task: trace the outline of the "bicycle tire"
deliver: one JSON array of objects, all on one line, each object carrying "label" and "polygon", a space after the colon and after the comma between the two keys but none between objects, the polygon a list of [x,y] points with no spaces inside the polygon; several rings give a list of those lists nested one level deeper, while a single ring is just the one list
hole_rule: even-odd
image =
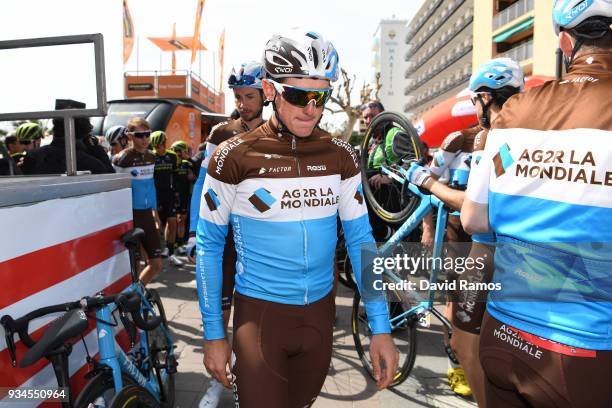
[{"label": "bicycle tire", "polygon": [[123,388],[118,392],[110,403],[109,408],[157,408],[160,406],[158,402],[147,390],[140,386],[134,385],[130,385]]},{"label": "bicycle tire", "polygon": [[369,157],[368,151],[372,138],[377,130],[387,123],[392,124],[404,130],[410,137],[408,145],[412,151],[404,160],[413,160],[419,162],[423,162],[422,151],[421,153],[422,144],[415,129],[405,117],[399,113],[386,111],[376,116],[368,128],[364,137],[362,145],[361,163],[361,167],[363,191],[372,211],[382,220],[392,225],[400,225],[405,222],[415,209],[418,204],[419,199],[410,194],[396,181],[392,181],[391,185],[398,191],[399,198],[406,201],[406,205],[398,211],[385,208],[385,205],[381,204],[369,184],[367,174]]},{"label": "bicycle tire", "polygon": [[[402,384],[409,376],[414,366],[417,352],[416,319],[409,317],[406,323],[400,328],[393,330],[391,334],[398,349],[400,355],[398,369],[390,386],[392,388]],[[371,334],[367,323],[367,319],[359,291],[355,291],[353,302],[351,318],[351,329],[356,350],[365,370],[372,379],[375,379],[371,362],[369,358],[369,351],[362,340],[361,336],[365,333],[364,340],[372,335]],[[393,308],[401,305],[399,293],[395,290],[390,294],[392,301],[390,306],[390,312],[393,313]],[[402,338],[401,341],[397,341],[400,334]]]},{"label": "bicycle tire", "polygon": [[[105,401],[105,405],[108,406],[115,395],[114,380],[111,370],[107,370],[96,375],[88,381],[79,394],[74,404],[74,408],[88,408],[89,404],[93,403],[100,397]],[[124,385],[135,385],[134,381],[126,375],[122,375],[122,378]]]},{"label": "bicycle tire", "polygon": [[[170,329],[169,329],[165,312],[159,293],[154,289],[147,289],[147,298],[153,307],[157,307],[157,314],[162,317],[162,321],[159,326],[152,330],[147,332],[147,339],[149,352],[153,363],[153,370],[160,388],[161,405],[166,408],[170,408],[174,406],[175,398],[175,378],[173,370],[165,369],[166,381],[162,384],[161,377],[164,369],[159,367],[165,365],[176,365],[175,357],[173,353],[173,345],[172,338],[168,339],[166,335],[170,336]],[[145,312],[145,318],[147,317]]]}]

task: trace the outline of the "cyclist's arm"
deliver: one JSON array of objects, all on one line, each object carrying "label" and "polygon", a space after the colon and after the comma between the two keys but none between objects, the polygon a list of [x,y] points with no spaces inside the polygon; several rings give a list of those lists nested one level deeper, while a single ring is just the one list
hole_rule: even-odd
[{"label": "cyclist's arm", "polygon": [[371,274],[372,269],[369,261],[367,265],[362,265],[362,250],[366,250],[372,255],[376,254],[376,246],[369,222],[365,200],[361,184],[361,177],[358,165],[347,152],[353,150],[347,143],[346,146],[340,146],[343,164],[342,177],[340,188],[339,214],[342,224],[347,249],[356,279],[357,284],[363,299],[371,329],[373,334],[390,333],[387,301],[382,293],[374,293],[373,287],[363,287],[363,281],[371,281],[371,279],[362,279],[362,271]]},{"label": "cyclist's arm", "polygon": [[222,166],[218,166],[216,160],[212,157],[209,167],[211,171],[205,180],[202,191],[197,230],[197,255],[196,270],[199,305],[203,320],[205,340],[213,340],[225,338],[223,315],[221,307],[222,271],[222,261],[224,248],[228,231],[229,218],[237,187],[237,162],[230,153],[225,159]]},{"label": "cyclist's arm", "polygon": [[483,233],[490,231],[488,212],[488,198],[489,178],[492,170],[493,158],[492,152],[485,150],[487,133],[489,132],[485,131],[479,134],[476,138],[470,175],[464,201],[461,207],[461,221],[465,231],[469,234]]},{"label": "cyclist's arm", "polygon": [[449,187],[445,184],[438,181],[431,176],[423,185],[422,187],[428,190],[447,205],[456,210],[460,210],[464,201],[465,196],[465,192],[460,190],[453,189]]}]

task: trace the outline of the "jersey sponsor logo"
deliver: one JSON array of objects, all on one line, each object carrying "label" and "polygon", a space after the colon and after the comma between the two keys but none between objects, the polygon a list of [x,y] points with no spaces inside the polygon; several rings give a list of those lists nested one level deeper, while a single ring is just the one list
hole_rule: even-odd
[{"label": "jersey sponsor logo", "polygon": [[264,157],[266,159],[280,159],[281,157],[280,155],[276,154],[265,154]]},{"label": "jersey sponsor logo", "polygon": [[205,200],[209,209],[211,212],[217,210],[220,205],[220,202],[216,193],[210,188],[209,189],[204,195]]},{"label": "jersey sponsor logo", "polygon": [[516,330],[514,330],[510,327],[502,324],[502,326],[493,330],[493,336],[502,342],[507,343],[512,347],[534,358],[539,360],[542,358],[543,352],[539,347],[523,339]]},{"label": "jersey sponsor logo", "polygon": [[326,165],[317,165],[313,166],[307,165],[307,171],[314,171],[312,172],[321,171],[326,171]]},{"label": "jersey sponsor logo", "polygon": [[262,213],[267,211],[271,209],[272,205],[277,201],[268,190],[263,188],[259,188],[259,189],[255,191],[253,195],[249,197],[249,201],[256,209]]},{"label": "jersey sponsor logo", "polygon": [[359,162],[356,153],[350,144],[338,138],[332,138],[331,141],[338,146],[344,148],[349,154],[356,168],[360,167],[359,166]]},{"label": "jersey sponsor logo", "polygon": [[354,198],[358,203],[360,205],[364,204],[363,203],[363,188],[361,184],[358,185]]},{"label": "jersey sponsor logo", "polygon": [[[523,178],[542,179],[597,185],[612,186],[612,169],[604,169],[596,158],[596,154],[592,151],[531,149],[524,149],[516,161],[514,176]],[[504,144],[493,158],[497,178],[505,173],[514,162],[508,144]]]},{"label": "jersey sponsor logo", "polygon": [[581,76],[579,77],[570,79],[559,82],[560,85],[568,84],[569,83],[581,83],[590,82],[594,83],[599,81],[599,79],[591,77],[592,76]]},{"label": "jersey sponsor logo", "polygon": [[309,188],[289,190],[285,190],[281,198],[281,209],[298,209],[304,207],[320,207],[333,206],[339,204],[339,195],[335,194],[331,187],[326,188]]},{"label": "jersey sponsor logo", "polygon": [[217,176],[221,174],[224,162],[230,152],[235,148],[243,143],[242,139],[239,138],[226,143],[225,143],[217,149],[215,155],[215,159],[217,163],[216,172]]},{"label": "jersey sponsor logo", "polygon": [[268,173],[282,173],[289,172],[293,169],[292,168],[291,166],[276,166],[278,167],[273,167],[263,168],[265,167],[260,168],[259,173],[258,171],[259,175],[260,175]]}]

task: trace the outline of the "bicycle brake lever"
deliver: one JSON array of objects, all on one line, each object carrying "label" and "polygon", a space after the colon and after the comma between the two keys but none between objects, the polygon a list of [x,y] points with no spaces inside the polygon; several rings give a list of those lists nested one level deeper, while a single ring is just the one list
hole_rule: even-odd
[{"label": "bicycle brake lever", "polygon": [[16,367],[16,349],[14,341],[14,332],[11,327],[10,323],[14,320],[9,316],[5,314],[0,321],[0,323],[3,327],[5,331],[5,339],[10,356],[11,357],[12,367]]},{"label": "bicycle brake lever", "polygon": [[132,323],[125,312],[120,312],[119,315],[122,324],[126,330],[130,343],[130,349],[134,347],[135,343],[135,338],[136,336],[134,324]]}]

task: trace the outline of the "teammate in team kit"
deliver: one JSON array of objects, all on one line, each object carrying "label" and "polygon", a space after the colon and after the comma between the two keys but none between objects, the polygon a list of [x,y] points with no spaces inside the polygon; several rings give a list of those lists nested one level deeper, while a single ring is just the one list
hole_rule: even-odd
[{"label": "teammate in team kit", "polygon": [[[195,245],[195,233],[200,211],[200,203],[203,185],[206,175],[208,164],[218,145],[232,137],[256,128],[263,123],[262,114],[264,99],[262,88],[262,64],[255,62],[244,63],[238,70],[232,70],[227,83],[234,93],[236,108],[239,114],[238,118],[220,124],[213,129],[207,141],[205,158],[201,166],[198,181],[195,186],[192,198],[190,231],[193,231],[192,246]],[[233,235],[230,228],[223,253],[223,268],[222,305],[225,330],[228,326],[234,290],[234,278],[236,271],[236,251],[234,245]],[[209,388],[200,403],[200,408],[217,406],[223,388],[222,384],[213,379]]]},{"label": "teammate in team kit", "polygon": [[139,276],[141,281],[147,285],[162,269],[161,252],[161,244],[159,234],[159,218],[157,214],[157,201],[154,180],[154,174],[155,158],[153,154],[148,148],[151,132],[149,124],[144,118],[136,117],[128,121],[126,134],[132,146],[114,156],[112,163],[117,173],[129,174],[132,178],[132,201],[134,226],[143,229],[145,233],[142,255],[146,256],[148,265],[141,271]]},{"label": "teammate in team kit", "polygon": [[[507,58],[497,58],[484,64],[472,74],[469,85],[479,121],[479,126],[450,134],[443,142],[440,149],[435,155],[429,168],[413,164],[409,172],[411,182],[431,192],[451,208],[460,210],[465,198],[465,191],[472,167],[481,159],[480,137],[495,119],[508,99],[522,90],[524,86],[524,77],[521,66],[515,61]],[[479,335],[486,302],[486,290],[462,290],[452,293],[447,315],[453,324],[453,333],[451,345],[463,368],[452,367],[447,371],[452,390],[461,395],[467,390],[473,392],[477,402],[483,406],[485,400],[484,393],[484,374],[478,359]],[[493,271],[494,237],[491,233],[471,235],[472,243],[468,259],[481,260],[482,267],[471,267],[461,274],[454,274],[458,283],[490,283]],[[447,232],[461,227],[449,218]],[[467,376],[468,382],[463,381],[463,375]],[[448,179],[446,183],[440,182],[442,178]],[[460,242],[470,242],[468,238]],[[452,234],[446,234],[450,239]]]},{"label": "teammate in team kit", "polygon": [[195,179],[193,171],[193,164],[189,155],[189,148],[186,142],[182,141],[176,141],[171,145],[171,150],[176,153],[178,161],[178,165],[175,176],[174,188],[178,201],[177,206],[177,230],[176,247],[182,246],[184,242],[186,223],[189,210],[190,200],[191,185]]},{"label": "teammate in team kit", "polygon": [[165,225],[164,234],[166,247],[162,254],[167,257],[175,266],[180,266],[184,263],[174,255],[174,251],[177,233],[177,209],[178,199],[175,187],[175,177],[179,164],[179,160],[175,152],[166,148],[166,134],[162,131],[156,131],[151,134],[151,144],[155,157],[155,171],[154,176],[158,205],[158,211],[162,229]]},{"label": "teammate in team kit", "polygon": [[472,171],[460,217],[467,231],[476,233],[491,230],[496,234],[495,269],[493,279],[502,289],[490,292],[481,329],[480,358],[486,377],[486,406],[541,407],[612,407],[608,375],[612,362],[612,247],[611,208],[612,118],[612,0],[556,0],[553,9],[553,21],[569,70],[562,80],[552,81],[511,98],[481,140],[485,147],[481,159]]},{"label": "teammate in team kit", "polygon": [[[365,247],[376,252],[361,186],[361,178],[357,156],[349,144],[334,138],[317,127],[325,105],[332,92],[331,84],[338,76],[338,55],[332,44],[313,32],[285,36],[273,36],[266,45],[263,60],[266,77],[263,82],[263,90],[274,111],[270,120],[253,131],[234,137],[218,146],[209,162],[197,231],[198,245],[197,280],[200,305],[204,326],[204,364],[211,376],[229,388],[230,384],[227,371],[230,366],[236,405],[247,407],[260,407],[263,400],[269,407],[305,407],[313,404],[325,380],[331,360],[335,307],[332,295],[335,245],[337,238],[337,215],[341,219],[350,257],[364,299],[372,334],[370,350],[378,388],[389,386],[396,371],[398,355],[391,337],[386,299],[362,284],[361,252]],[[231,349],[224,330],[221,294],[223,277],[222,256],[230,223],[237,251],[233,347],[236,363],[231,365]]]}]

